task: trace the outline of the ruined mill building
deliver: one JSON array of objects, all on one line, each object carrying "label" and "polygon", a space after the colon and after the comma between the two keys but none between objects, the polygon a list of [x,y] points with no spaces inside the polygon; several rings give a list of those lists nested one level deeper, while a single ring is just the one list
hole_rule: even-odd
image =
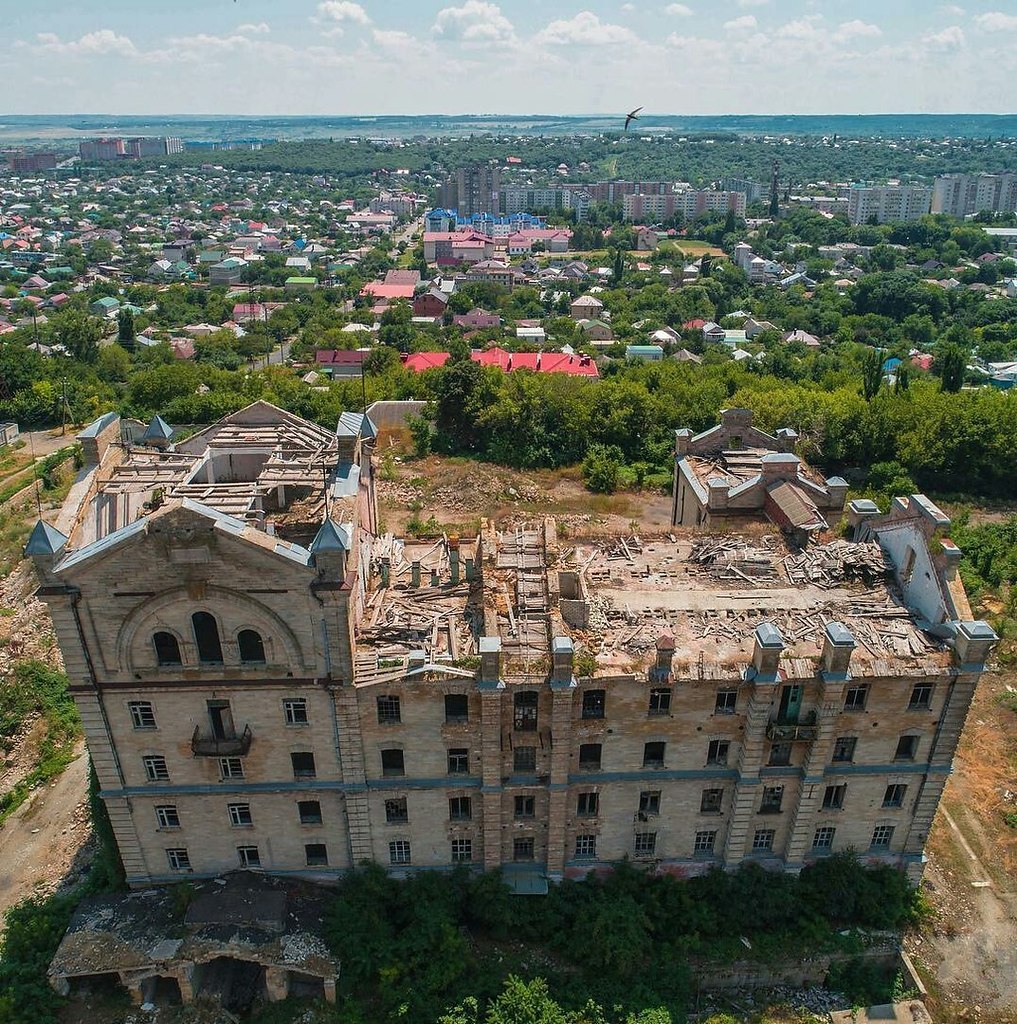
[{"label": "ruined mill building", "polygon": [[180,441],[161,418],[134,432],[110,413],[81,434],[87,464],[55,526],[39,522],[28,544],[50,610],[129,881],[135,886],[244,868],[325,880],[366,859],[403,871],[463,864],[501,869],[517,891],[533,891],[627,857],[656,870],[687,874],[751,860],[786,871],[847,847],[920,876],[924,846],[972,695],[997,636],[970,616],[946,516],[921,494],[897,498],[884,514],[868,500],[845,504],[845,481],[823,478],[795,457],[793,433],[765,434],[744,410],[729,410],[711,432],[677,432],[673,532],[661,536],[563,541],[549,518],[500,532],[486,522],[477,536],[400,541],[379,527],[372,462],[376,429],[366,415],[347,413],[329,431],[260,401]]}]

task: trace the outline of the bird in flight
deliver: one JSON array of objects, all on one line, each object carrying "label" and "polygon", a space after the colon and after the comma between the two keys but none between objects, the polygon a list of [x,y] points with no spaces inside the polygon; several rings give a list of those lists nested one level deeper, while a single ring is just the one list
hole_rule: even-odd
[{"label": "bird in flight", "polygon": [[624,130],[627,131],[629,127],[630,122],[639,118],[638,114],[644,107],[640,106],[626,115]]}]

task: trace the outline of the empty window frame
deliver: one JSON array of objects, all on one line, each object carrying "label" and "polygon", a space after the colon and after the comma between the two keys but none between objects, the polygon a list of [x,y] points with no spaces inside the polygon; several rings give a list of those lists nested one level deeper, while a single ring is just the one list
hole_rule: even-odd
[{"label": "empty window frame", "polygon": [[327,845],[322,843],[305,844],[305,865],[311,867],[322,867],[328,865]]},{"label": "empty window frame", "polygon": [[467,838],[456,838],[451,841],[451,859],[452,863],[468,863],[472,861],[472,840]]},{"label": "empty window frame", "polygon": [[535,731],[537,727],[539,693],[534,690],[520,691],[514,695],[514,709],[513,726],[516,731]]},{"label": "empty window frame", "polygon": [[854,760],[854,756],[857,743],[857,737],[838,737],[835,741],[832,757],[832,762],[850,762]]},{"label": "empty window frame", "polygon": [[792,744],[790,741],[776,741],[771,743],[769,754],[768,765],[773,766],[787,766],[791,764]]},{"label": "empty window frame", "polygon": [[249,827],[253,826],[253,820],[250,805],[245,803],[228,804],[228,812],[231,826],[236,827]]},{"label": "empty window frame", "polygon": [[220,778],[224,780],[233,779],[244,779],[245,773],[243,759],[239,757],[223,757],[219,759]]},{"label": "empty window frame", "polygon": [[516,837],[513,841],[513,860],[517,862],[532,862],[535,857],[535,840],[531,837]]},{"label": "empty window frame", "polygon": [[839,784],[825,787],[822,808],[825,810],[839,810],[843,809],[846,792],[846,784]]},{"label": "empty window frame", "polygon": [[642,766],[645,768],[663,768],[665,763],[666,743],[658,741],[652,741],[644,744],[644,752]]},{"label": "empty window frame", "polygon": [[297,801],[299,820],[302,825],[321,825],[323,822],[322,812],[320,802],[316,800]]},{"label": "empty window frame", "polygon": [[588,791],[577,794],[577,816],[584,817],[588,817],[597,816],[599,809],[599,794],[596,792]]},{"label": "empty window frame", "polygon": [[576,836],[575,847],[575,859],[591,859],[596,857],[596,842],[597,838],[595,834],[581,834]]},{"label": "empty window frame", "polygon": [[866,706],[869,687],[866,683],[849,687],[845,692],[844,711],[864,711]]},{"label": "empty window frame", "polygon": [[715,708],[715,713],[720,714],[732,714],[736,713],[738,691],[734,689],[719,690],[716,695]]},{"label": "empty window frame", "polygon": [[775,829],[758,829],[754,832],[752,847],[753,852],[772,852],[775,835]]},{"label": "empty window frame", "polygon": [[605,716],[606,698],[606,691],[599,689],[584,691],[583,695],[581,717],[584,719],[603,719]]},{"label": "empty window frame", "polygon": [[397,840],[389,843],[390,864],[395,865],[407,865],[411,863],[411,850],[409,841],[403,840]]},{"label": "empty window frame", "polygon": [[241,867],[246,868],[260,867],[261,863],[260,858],[260,853],[258,847],[253,845],[237,847],[238,859]]},{"label": "empty window frame", "polygon": [[882,808],[899,808],[903,806],[907,788],[906,784],[890,784],[885,788],[882,804]]},{"label": "empty window frame", "polygon": [[650,689],[648,712],[649,715],[666,715],[670,713],[672,692],[671,688],[661,687]]},{"label": "empty window frame", "polygon": [[784,786],[775,786],[773,787],[764,787],[759,812],[764,814],[769,813],[780,813],[781,809],[784,791]]},{"label": "empty window frame", "polygon": [[153,706],[150,702],[144,701],[131,701],[128,705],[134,730],[155,730],[157,727]]},{"label": "empty window frame", "polygon": [[812,849],[819,851],[832,849],[836,830],[834,826],[822,826],[815,830]]},{"label": "empty window frame", "polygon": [[180,820],[177,807],[174,805],[161,805],[155,807],[158,828],[163,829],[175,829],[180,828]]},{"label": "empty window frame", "polygon": [[191,867],[188,850],[185,848],[166,849],[168,863],[171,870],[180,871],[189,871]]},{"label": "empty window frame", "polygon": [[711,854],[714,852],[717,833],[717,830],[701,830],[695,832],[694,841],[693,852],[697,854]]},{"label": "empty window frame", "polygon": [[911,692],[908,704],[908,710],[930,710],[933,685],[928,683],[920,683],[914,685]]},{"label": "empty window frame", "polygon": [[643,816],[659,815],[661,791],[641,791],[639,799],[639,814]]},{"label": "empty window frame", "polygon": [[702,791],[700,809],[701,813],[714,814],[721,813],[722,809],[723,795],[723,788],[710,788]]},{"label": "empty window frame", "polygon": [[379,724],[397,724],[401,722],[400,698],[395,695],[382,695],[377,697],[377,718]]},{"label": "empty window frame", "polygon": [[260,633],[252,629],[243,629],[237,634],[238,651],[241,662],[256,664],[264,664],[266,660],[264,643]]},{"label": "empty window frame", "polygon": [[601,766],[602,749],[602,745],[598,743],[591,743],[587,744],[581,744],[579,750],[579,768],[582,770],[600,770]]},{"label": "empty window frame", "polygon": [[713,740],[708,743],[707,765],[727,765],[730,745],[729,741],[723,740]]},{"label": "empty window frame", "polygon": [[637,857],[649,857],[655,854],[657,836],[657,832],[642,832],[634,834],[634,855]]},{"label": "empty window frame", "polygon": [[513,751],[513,771],[522,773],[533,772],[536,770],[536,747],[532,746],[516,746]]},{"label": "empty window frame", "polygon": [[223,654],[217,621],[213,615],[204,611],[193,613],[191,617],[192,627],[200,661],[207,664],[221,664],[223,660]]},{"label": "empty window frame", "polygon": [[286,726],[301,726],[309,724],[306,699],[300,698],[294,698],[283,700],[284,718]]},{"label": "empty window frame", "polygon": [[876,849],[888,849],[891,845],[895,829],[893,825],[879,825],[874,828],[871,840],[871,848]]},{"label": "empty window frame", "polygon": [[452,748],[447,750],[447,769],[449,774],[468,774],[470,770],[469,757],[469,748]]},{"label": "empty window frame", "polygon": [[472,819],[472,802],[470,797],[467,796],[449,797],[449,817],[451,821],[468,821]]},{"label": "empty window frame", "polygon": [[532,795],[516,795],[514,798],[514,817],[517,819],[530,819],[535,817],[535,797]]},{"label": "empty window frame", "polygon": [[146,776],[149,781],[169,781],[170,778],[165,757],[160,755],[152,755],[143,757],[143,764]]},{"label": "empty window frame", "polygon": [[386,823],[404,823],[408,822],[408,806],[406,797],[387,798],[384,803],[386,819]]},{"label": "empty window frame", "polygon": [[908,734],[900,737],[897,744],[893,758],[894,761],[914,761],[917,755],[919,744],[919,737],[916,735]]},{"label": "empty window frame", "polygon": [[174,634],[164,631],[158,631],[153,634],[153,643],[155,650],[157,664],[164,667],[181,665],[182,661],[179,643],[177,638]]},{"label": "empty window frame", "polygon": [[396,748],[390,748],[381,750],[382,774],[385,777],[390,777],[403,776],[405,773],[404,762],[404,757],[402,749]]},{"label": "empty window frame", "polygon": [[462,724],[469,721],[469,699],[467,694],[449,694],[444,696],[445,716],[445,723],[450,724]]},{"label": "empty window frame", "polygon": [[291,762],[294,778],[316,778],[316,767],[315,758],[313,752],[305,751],[299,751],[290,753]]}]

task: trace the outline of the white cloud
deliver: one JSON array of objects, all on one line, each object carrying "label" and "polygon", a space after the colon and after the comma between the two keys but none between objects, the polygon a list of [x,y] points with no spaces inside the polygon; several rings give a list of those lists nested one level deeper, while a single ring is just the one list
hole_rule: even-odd
[{"label": "white cloud", "polygon": [[975,22],[979,29],[990,32],[1003,31],[1017,31],[1017,15],[1009,15],[999,11],[995,11],[976,16]]},{"label": "white cloud", "polygon": [[841,23],[838,27],[834,37],[839,40],[845,40],[850,38],[873,37],[882,35],[882,31],[878,26],[856,19],[851,21]]},{"label": "white cloud", "polygon": [[258,23],[244,23],[238,26],[236,30],[238,34],[268,34],[270,30],[266,22],[260,22]]},{"label": "white cloud", "polygon": [[683,3],[671,3],[664,9],[664,13],[669,15],[686,17],[694,15],[693,9]]},{"label": "white cloud", "polygon": [[939,9],[939,13],[955,17],[963,17],[966,13],[965,9],[955,4],[947,4],[941,6]]},{"label": "white cloud", "polygon": [[56,34],[48,32],[37,34],[37,41],[40,47],[50,53],[68,56],[118,54],[122,56],[136,56],[138,51],[131,39],[117,33],[110,29],[100,29],[83,35],[77,40],[62,41]]},{"label": "white cloud", "polygon": [[965,44],[965,36],[963,30],[958,26],[954,25],[946,28],[937,33],[929,34],[923,37],[922,42],[929,51],[942,53],[960,50]]},{"label": "white cloud", "polygon": [[317,5],[316,13],[311,20],[315,23],[325,28],[325,34],[334,36],[343,34],[343,25],[348,23],[365,27],[371,25],[371,20],[364,8],[351,0],[323,0]]},{"label": "white cloud", "polygon": [[738,5],[743,8],[755,7],[762,6],[769,2],[769,0],[738,0]]},{"label": "white cloud", "polygon": [[636,36],[629,29],[622,26],[601,21],[597,15],[589,11],[582,11],[569,20],[561,19],[551,22],[535,37],[537,42],[552,45],[575,45],[598,46],[617,44],[630,44],[638,41]]},{"label": "white cloud", "polygon": [[513,25],[496,4],[485,0],[467,0],[462,6],[444,8],[438,12],[432,31],[439,37],[471,43],[503,43],[515,39],[515,33]]},{"label": "white cloud", "polygon": [[411,50],[416,50],[417,46],[416,40],[408,33],[398,30],[387,30],[373,29],[371,35],[377,45],[383,49],[404,51]]},{"label": "white cloud", "polygon": [[804,40],[815,38],[819,33],[818,22],[822,20],[820,15],[811,15],[786,23],[777,30],[776,35],[781,38]]},{"label": "white cloud", "polygon": [[744,15],[725,22],[723,26],[725,30],[734,32],[751,30],[757,27],[757,19],[752,15]]},{"label": "white cloud", "polygon": [[625,13],[630,13],[634,12],[636,8],[634,3],[623,3],[620,10]]}]

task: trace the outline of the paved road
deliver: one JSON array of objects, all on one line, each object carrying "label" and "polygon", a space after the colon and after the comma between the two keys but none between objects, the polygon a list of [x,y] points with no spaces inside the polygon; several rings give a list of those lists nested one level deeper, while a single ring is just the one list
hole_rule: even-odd
[{"label": "paved road", "polygon": [[411,222],[393,239],[393,246],[389,251],[389,257],[395,259],[400,255],[398,248],[399,243],[403,241],[409,243],[412,236],[415,232],[422,230],[423,224],[423,216]]}]

